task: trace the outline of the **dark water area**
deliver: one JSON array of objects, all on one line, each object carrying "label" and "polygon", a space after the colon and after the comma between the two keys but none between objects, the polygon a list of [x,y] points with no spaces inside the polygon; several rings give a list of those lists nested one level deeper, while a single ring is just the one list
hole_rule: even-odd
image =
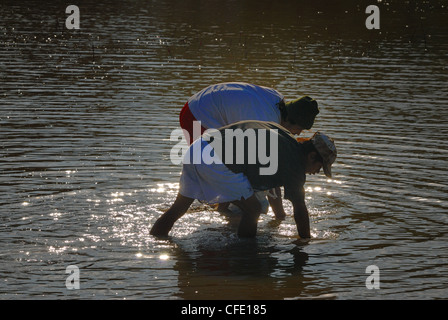
[{"label": "dark water area", "polygon": [[[16,1],[2,0],[0,12],[0,299],[391,299],[448,299],[448,69],[448,1],[214,1]],[[198,202],[174,227],[168,239],[157,239],[148,234],[153,222],[170,206],[177,193],[181,166],[170,162],[170,151],[177,142],[169,140],[172,131],[179,128],[178,113],[189,97],[210,84],[228,81],[242,81],[275,88],[289,100],[307,94],[318,100],[321,110],[311,131],[303,133],[305,137],[320,129],[335,139],[339,156],[333,167],[334,179],[328,180],[323,175],[307,177],[306,190],[313,239],[307,245],[298,241],[290,203],[283,201],[289,215],[284,222],[276,222],[271,211],[261,217],[256,240],[239,239],[235,233],[238,218],[226,218]],[[65,7],[75,3],[80,9],[80,30],[67,30]],[[367,30],[365,8],[372,3],[380,8],[380,30]],[[80,290],[67,290],[67,266],[76,265],[80,271]],[[366,267],[376,265],[380,271],[380,288],[368,290]]]}]

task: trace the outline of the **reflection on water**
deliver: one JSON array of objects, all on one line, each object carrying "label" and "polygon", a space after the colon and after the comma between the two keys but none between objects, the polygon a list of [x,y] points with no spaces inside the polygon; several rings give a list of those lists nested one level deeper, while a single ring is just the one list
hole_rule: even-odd
[{"label": "reflection on water", "polygon": [[[22,298],[281,299],[448,298],[447,279],[448,150],[444,142],[448,138],[447,79],[447,5],[446,1],[377,2],[381,10],[381,30],[368,31],[364,28],[366,3],[357,1],[288,2],[249,0],[241,1],[183,1],[79,3],[82,29],[69,31],[65,27],[65,4],[25,6],[10,0],[0,7],[0,66],[2,83],[0,89],[0,297],[6,299]],[[225,81],[244,81],[277,88],[289,100],[307,93],[317,99],[322,107],[313,130],[322,130],[335,138],[339,153],[333,181],[321,176],[309,176],[306,187],[313,239],[308,245],[298,241],[292,216],[280,223],[273,220],[272,211],[261,217],[257,240],[239,240],[235,234],[238,217],[224,217],[197,202],[175,226],[170,237],[157,240],[148,234],[153,222],[174,201],[181,167],[170,162],[170,132],[178,127],[178,112],[190,95],[210,84]],[[75,264],[81,271],[81,290],[71,291],[65,288],[66,266]],[[366,290],[366,269],[371,264],[381,269],[381,290]],[[289,202],[284,202],[289,213],[292,209]]]}]

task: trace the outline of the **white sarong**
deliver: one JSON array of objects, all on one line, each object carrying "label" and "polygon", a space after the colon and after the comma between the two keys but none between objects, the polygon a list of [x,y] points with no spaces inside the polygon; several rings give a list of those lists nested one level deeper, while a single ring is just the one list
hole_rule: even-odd
[{"label": "white sarong", "polygon": [[242,173],[234,173],[223,164],[212,163],[208,164],[204,163],[201,155],[203,150],[209,143],[199,138],[191,145],[185,156],[180,181],[180,186],[179,193],[184,196],[195,199],[210,204],[229,202],[249,198],[255,193],[247,177]]}]

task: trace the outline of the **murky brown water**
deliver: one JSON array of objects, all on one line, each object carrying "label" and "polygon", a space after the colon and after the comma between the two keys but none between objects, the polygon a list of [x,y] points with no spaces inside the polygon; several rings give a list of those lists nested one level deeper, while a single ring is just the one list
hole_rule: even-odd
[{"label": "murky brown water", "polygon": [[[0,14],[0,299],[32,298],[225,299],[275,299],[328,298],[345,299],[448,298],[448,107],[448,44],[448,1],[380,1],[381,30],[366,30],[364,8],[373,3],[354,1],[323,1],[311,4],[307,1],[186,1],[129,1],[77,2],[81,12],[81,30],[65,30],[65,3],[43,5],[37,1],[21,5],[13,1],[2,1]],[[178,113],[189,96],[207,85],[226,81],[244,81],[276,88],[289,99],[308,94],[320,101],[321,111],[314,128],[335,137],[340,155],[334,167],[335,179],[328,182],[323,176],[310,176],[306,184],[313,240],[305,245],[297,243],[295,226],[291,215],[283,223],[274,222],[272,212],[262,217],[257,240],[239,240],[234,233],[237,224],[198,204],[174,227],[171,239],[157,240],[148,234],[153,221],[174,201],[181,167],[170,163],[170,132],[178,127]],[[367,290],[365,269],[372,264],[380,269],[380,290]],[[67,265],[79,266],[81,290],[66,290]]]}]

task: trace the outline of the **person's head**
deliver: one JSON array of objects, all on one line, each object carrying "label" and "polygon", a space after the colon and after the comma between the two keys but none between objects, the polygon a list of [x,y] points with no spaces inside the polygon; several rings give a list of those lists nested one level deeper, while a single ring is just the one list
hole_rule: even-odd
[{"label": "person's head", "polygon": [[311,138],[304,141],[298,139],[299,143],[303,145],[306,160],[305,169],[305,173],[310,174],[314,174],[319,173],[322,167],[325,175],[330,178],[332,177],[331,166],[334,162],[337,156],[337,151],[333,139],[322,133],[318,132]]},{"label": "person's head", "polygon": [[281,125],[290,131],[291,133],[299,135],[303,129],[309,129],[313,126],[315,118],[319,112],[317,101],[307,96],[302,97],[302,98],[290,101],[286,103],[283,101],[279,103],[279,108],[281,112]]}]

